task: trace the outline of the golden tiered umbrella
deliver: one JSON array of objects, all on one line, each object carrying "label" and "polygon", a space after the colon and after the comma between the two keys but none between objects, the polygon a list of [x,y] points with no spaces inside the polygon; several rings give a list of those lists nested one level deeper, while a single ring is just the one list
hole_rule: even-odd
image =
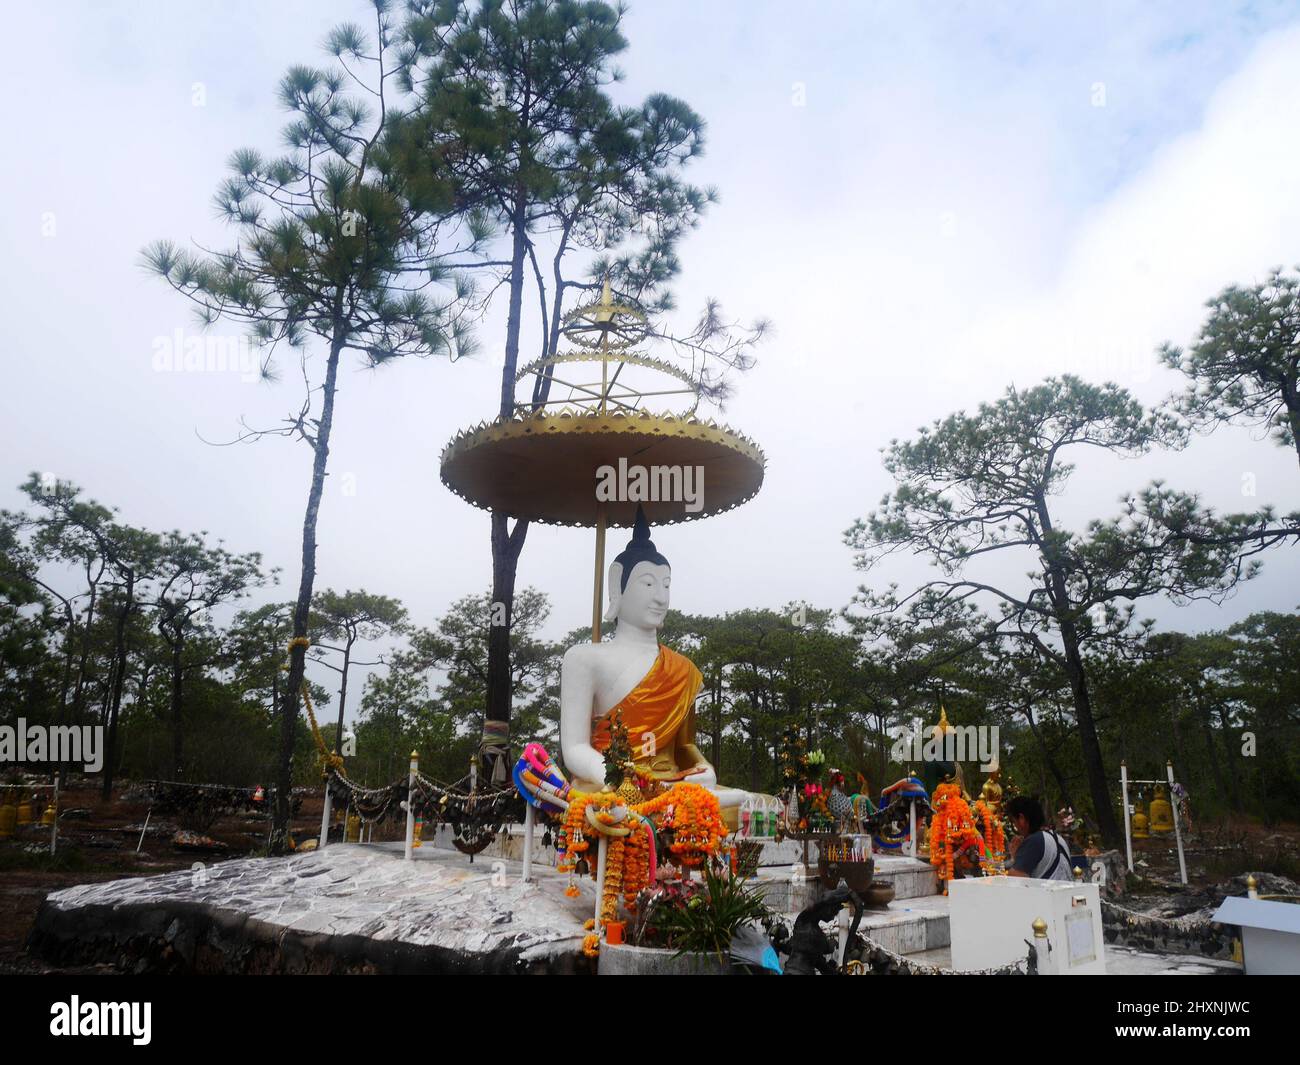
[{"label": "golden tiered umbrella", "polygon": [[[548,524],[593,527],[596,531],[593,601],[593,643],[600,640],[606,527],[632,527],[640,505],[652,526],[694,520],[729,510],[752,498],[763,484],[764,452],[752,441],[724,425],[695,418],[701,383],[680,367],[632,349],[648,335],[645,316],[637,307],[615,303],[607,281],[599,300],[568,314],[562,331],[572,350],[537,360],[517,372],[516,381],[533,374],[549,374],[552,388],[568,388],[567,395],[540,403],[517,403],[513,415],[457,433],[441,454],[441,479],[453,492],[474,505],[516,518]],[[621,459],[624,467],[699,469],[704,474],[699,498],[689,502],[681,491],[669,499],[597,499],[598,470],[618,471]],[[633,386],[620,378],[631,365],[668,375],[670,387],[649,390]],[[685,396],[686,408],[675,413],[648,410],[646,400]],[[585,381],[570,373],[570,367],[599,363],[600,380]]]}]

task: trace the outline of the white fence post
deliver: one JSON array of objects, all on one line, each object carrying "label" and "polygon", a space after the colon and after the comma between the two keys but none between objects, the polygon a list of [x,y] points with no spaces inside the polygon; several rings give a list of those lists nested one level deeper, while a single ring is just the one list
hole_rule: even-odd
[{"label": "white fence post", "polygon": [[1130,873],[1134,871],[1131,836],[1130,809],[1128,795],[1128,778],[1126,762],[1122,760],[1121,765],[1122,808],[1124,821],[1127,867]]},{"label": "white fence post", "polygon": [[1031,922],[1034,937],[1033,944],[1036,957],[1037,974],[1042,975],[1053,974],[1050,957],[1050,945],[1047,935],[1047,922],[1040,917]]},{"label": "white fence post", "polygon": [[404,859],[408,861],[413,860],[414,829],[415,825],[414,796],[418,770],[418,751],[412,750],[409,772],[408,794],[406,802],[406,826]]},{"label": "white fence post", "polygon": [[532,878],[531,873],[535,816],[535,809],[532,803],[525,800],[526,809],[524,827],[522,883],[530,883]]},{"label": "white fence post", "polygon": [[1183,885],[1188,885],[1188,880],[1181,833],[1178,805],[1178,798],[1174,791],[1174,773],[1171,760],[1167,760],[1167,774],[1169,785],[1169,797],[1173,817],[1180,870],[1181,881]]},{"label": "white fence post", "polygon": [[331,776],[327,776],[325,781],[323,809],[319,842],[318,846],[322,849],[327,846],[330,821],[332,810],[332,797],[330,787]]},{"label": "white fence post", "polygon": [[57,847],[61,773],[56,771],[54,777],[53,799],[54,815],[52,819],[50,849],[51,856],[55,855]]}]

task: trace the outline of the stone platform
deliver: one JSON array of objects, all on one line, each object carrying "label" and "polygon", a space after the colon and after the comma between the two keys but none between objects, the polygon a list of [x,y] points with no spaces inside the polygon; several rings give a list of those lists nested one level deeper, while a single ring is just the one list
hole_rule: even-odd
[{"label": "stone platform", "polygon": [[[585,922],[593,915],[595,888],[591,878],[578,878],[579,898],[564,895],[570,878],[539,862],[531,884],[522,884],[520,863],[482,853],[472,862],[459,852],[426,845],[416,850],[414,862],[403,862],[401,843],[335,844],[320,851],[278,859],[239,859],[164,875],[84,885],[49,894],[38,914],[28,946],[34,954],[58,965],[111,964],[126,972],[237,973],[593,973],[597,964],[580,954]],[[859,930],[887,950],[936,965],[949,965],[949,899],[923,894],[896,899],[886,910],[866,912]],[[1231,964],[1107,946],[1110,972],[1201,974],[1241,971]],[[766,867],[755,878],[773,908],[791,915],[817,892],[815,878],[792,877],[792,867]],[[879,858],[878,874],[906,890],[924,887],[925,873],[912,858]]]},{"label": "stone platform", "polygon": [[[1155,953],[1107,944],[1105,948],[1107,975],[1136,976],[1159,975],[1240,975],[1244,972],[1242,966],[1233,962],[1199,956]],[[951,952],[949,946],[944,946],[909,955],[909,960],[947,968],[951,966]]]},{"label": "stone platform", "polygon": [[[799,883],[792,870],[802,865],[803,844],[788,840],[780,843],[772,842],[764,845],[760,860],[758,881],[763,885],[769,905],[780,912],[797,913],[811,900],[796,887],[792,889],[790,885]],[[873,880],[893,886],[898,900],[932,896],[938,892],[937,871],[928,861],[902,856],[876,855]],[[479,855],[478,860],[523,861],[523,827],[513,825],[509,832],[503,832]],[[534,839],[534,868],[554,869],[557,859],[555,848],[542,846],[543,832],[539,826]],[[436,850],[453,850],[450,826],[441,825],[419,851],[424,851],[431,843]],[[811,848],[813,869],[805,868],[805,875],[815,875],[815,848]]]},{"label": "stone platform", "polygon": [[299,856],[234,860],[182,872],[79,886],[49,894],[38,914],[28,948],[56,964],[110,962],[127,971],[395,973],[552,973],[593,971],[592,962],[581,955],[582,924],[594,911],[594,883],[585,880],[579,899],[565,897],[566,876],[540,869],[533,884],[521,884],[519,866],[480,857],[471,865],[462,854],[421,847],[412,863],[403,862],[401,844],[337,845]]}]

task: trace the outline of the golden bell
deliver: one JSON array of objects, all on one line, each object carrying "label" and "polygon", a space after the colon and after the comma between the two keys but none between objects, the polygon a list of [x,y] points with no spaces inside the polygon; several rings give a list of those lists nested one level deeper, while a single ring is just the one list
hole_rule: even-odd
[{"label": "golden bell", "polygon": [[1148,819],[1143,801],[1139,799],[1135,805],[1135,811],[1132,816],[1132,836],[1136,839],[1149,839],[1148,826]]},{"label": "golden bell", "polygon": [[1164,785],[1156,785],[1155,794],[1150,805],[1150,831],[1159,834],[1166,834],[1174,831],[1174,825],[1172,807],[1168,799]]}]

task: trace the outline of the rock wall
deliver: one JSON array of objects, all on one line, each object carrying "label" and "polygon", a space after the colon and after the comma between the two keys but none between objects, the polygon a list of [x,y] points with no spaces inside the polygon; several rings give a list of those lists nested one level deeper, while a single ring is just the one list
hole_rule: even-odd
[{"label": "rock wall", "polygon": [[520,947],[481,952],[376,939],[356,934],[305,933],[205,904],[170,901],[151,907],[81,907],[67,911],[43,903],[27,945],[31,952],[49,962],[66,966],[107,963],[125,973],[182,974],[568,974],[595,973],[595,964],[575,949],[545,953]]}]

